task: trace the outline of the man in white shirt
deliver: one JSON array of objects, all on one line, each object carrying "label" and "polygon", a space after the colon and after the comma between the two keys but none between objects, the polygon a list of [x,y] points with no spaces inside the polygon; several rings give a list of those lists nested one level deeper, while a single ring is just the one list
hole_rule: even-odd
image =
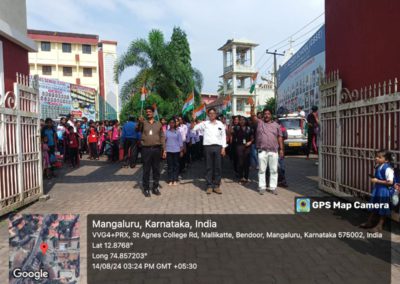
[{"label": "man in white shirt", "polygon": [[207,188],[206,193],[211,195],[212,191],[218,194],[222,194],[220,187],[221,180],[222,164],[222,157],[225,156],[226,140],[226,136],[225,127],[222,122],[217,120],[217,114],[215,108],[209,108],[208,113],[209,121],[204,121],[196,125],[192,123],[191,127],[195,131],[204,131],[203,143],[204,147],[204,153],[206,160],[206,174]]}]

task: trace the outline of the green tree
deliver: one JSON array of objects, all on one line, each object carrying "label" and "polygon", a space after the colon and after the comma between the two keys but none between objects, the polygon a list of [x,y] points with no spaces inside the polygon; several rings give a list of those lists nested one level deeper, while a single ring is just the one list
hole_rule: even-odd
[{"label": "green tree", "polygon": [[271,110],[273,115],[275,115],[276,109],[276,101],[274,97],[270,97],[272,98],[267,99],[265,107]]},{"label": "green tree", "polygon": [[[173,105],[168,101],[164,100],[161,96],[156,93],[150,93],[147,98],[144,107],[149,106],[156,104],[158,113],[160,117],[164,117],[169,118],[174,114]],[[120,114],[120,120],[122,123],[128,120],[128,117],[131,115],[138,117],[142,115],[141,110],[141,105],[140,94],[136,94],[129,99],[122,107]]]},{"label": "green tree", "polygon": [[127,51],[118,59],[114,72],[115,81],[118,82],[119,78],[126,68],[134,66],[140,68],[136,76],[125,82],[121,88],[121,98],[123,105],[123,110],[129,111],[125,104],[134,107],[132,103],[140,92],[143,85],[153,93],[159,95],[165,104],[170,104],[170,108],[174,114],[180,112],[187,94],[194,90],[199,100],[203,79],[201,72],[191,66],[191,60],[190,49],[185,32],[179,28],[175,27],[173,31],[170,42],[165,42],[162,32],[158,30],[152,30],[149,34],[147,39],[139,39],[132,41]]},{"label": "green tree", "polygon": [[141,87],[146,84],[151,91],[155,91],[164,97],[168,96],[170,91],[175,89],[174,83],[170,77],[171,72],[167,68],[171,65],[166,63],[170,60],[170,54],[161,31],[157,30],[152,30],[149,34],[147,40],[143,39],[140,39],[132,41],[126,53],[121,56],[115,65],[114,76],[115,81],[118,82],[120,76],[125,69],[133,66],[139,68],[138,74],[133,78],[127,81],[121,88],[121,98],[124,102],[127,101],[132,93],[140,93]]}]

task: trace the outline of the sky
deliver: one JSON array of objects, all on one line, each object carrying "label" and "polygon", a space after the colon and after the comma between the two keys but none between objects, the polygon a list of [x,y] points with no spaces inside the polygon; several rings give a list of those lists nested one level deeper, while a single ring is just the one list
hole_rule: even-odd
[{"label": "sky", "polygon": [[[174,26],[181,27],[187,34],[191,50],[192,65],[202,72],[204,79],[203,93],[216,93],[222,72],[222,52],[217,50],[229,39],[246,39],[260,44],[255,50],[256,67],[262,76],[266,76],[272,69],[272,56],[264,53],[269,48],[281,52],[288,48],[289,37],[297,32],[292,38],[296,40],[293,44],[295,50],[299,49],[302,45],[324,21],[324,0],[183,0],[27,0],[27,13],[28,29],[35,29],[79,33],[97,34],[101,40],[114,40],[118,42],[118,54],[124,53],[133,39],[146,38],[151,29],[158,29],[162,31],[166,40],[169,41]],[[137,74],[138,68],[129,68],[122,75],[120,84]]]}]

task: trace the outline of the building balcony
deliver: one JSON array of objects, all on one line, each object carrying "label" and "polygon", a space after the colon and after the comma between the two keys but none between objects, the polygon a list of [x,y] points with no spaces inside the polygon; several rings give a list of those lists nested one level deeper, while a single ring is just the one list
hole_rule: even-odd
[{"label": "building balcony", "polygon": [[236,88],[235,92],[234,90],[234,95],[249,95],[250,93],[250,88]]},{"label": "building balcony", "polygon": [[228,66],[224,67],[224,74],[227,73],[234,71],[233,70],[233,65]]},{"label": "building balcony", "polygon": [[230,73],[234,72],[239,73],[248,73],[249,75],[249,76],[253,73],[257,72],[255,68],[250,65],[234,64],[236,65],[232,65],[224,67],[224,75]]},{"label": "building balcony", "polygon": [[256,72],[255,68],[250,65],[246,65],[238,64],[234,66],[234,72],[240,72],[247,73],[247,72],[251,73]]}]

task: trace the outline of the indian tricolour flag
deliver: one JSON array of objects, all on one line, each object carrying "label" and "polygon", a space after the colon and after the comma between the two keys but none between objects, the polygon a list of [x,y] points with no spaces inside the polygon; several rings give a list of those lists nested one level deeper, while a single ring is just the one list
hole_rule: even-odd
[{"label": "indian tricolour flag", "polygon": [[154,111],[154,115],[153,116],[155,120],[159,120],[159,116],[156,103],[153,103],[152,108],[153,106]]},{"label": "indian tricolour flag", "polygon": [[182,110],[183,115],[188,112],[188,111],[193,110],[194,104],[194,93],[192,93],[194,92],[190,93],[187,99],[186,99],[184,104]]},{"label": "indian tricolour flag", "polygon": [[206,112],[206,106],[203,104],[198,107],[199,108],[194,109],[193,113],[193,117],[196,118],[203,118],[205,116]]},{"label": "indian tricolour flag", "polygon": [[223,115],[226,115],[227,113],[228,103],[230,103],[226,100],[224,100],[222,106],[221,111]]},{"label": "indian tricolour flag", "polygon": [[256,86],[256,80],[258,75],[258,71],[257,73],[253,74],[252,79],[252,84],[250,88],[250,93],[251,95],[254,91]]},{"label": "indian tricolour flag", "polygon": [[147,93],[148,93],[148,91],[144,85],[141,89],[141,100],[142,102],[145,101]]},{"label": "indian tricolour flag", "polygon": [[226,102],[226,112],[231,112],[231,99],[230,95],[228,95],[225,100]]}]

